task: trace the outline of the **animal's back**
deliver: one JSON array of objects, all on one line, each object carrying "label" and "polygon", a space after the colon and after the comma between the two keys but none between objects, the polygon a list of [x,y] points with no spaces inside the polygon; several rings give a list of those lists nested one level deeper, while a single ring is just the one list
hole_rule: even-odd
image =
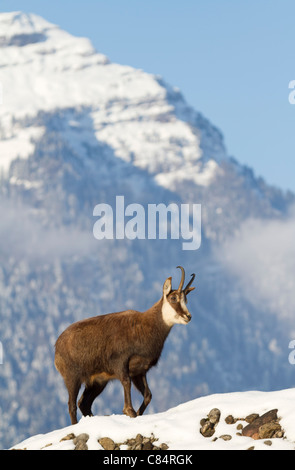
[{"label": "animal's back", "polygon": [[93,317],[79,321],[70,325],[59,337],[56,342],[55,349],[55,364],[57,369],[63,376],[63,369],[73,368],[80,372],[84,370],[90,372],[90,368],[92,370],[105,369],[106,364],[110,364],[110,356],[116,359],[116,355],[119,356],[124,354],[124,350],[129,347],[135,332],[133,327],[137,322],[140,312],[131,310]]}]

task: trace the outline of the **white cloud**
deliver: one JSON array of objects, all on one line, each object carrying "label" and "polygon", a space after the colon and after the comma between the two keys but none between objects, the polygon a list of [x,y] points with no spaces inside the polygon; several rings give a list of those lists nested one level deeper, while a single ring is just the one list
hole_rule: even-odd
[{"label": "white cloud", "polygon": [[26,259],[32,261],[52,262],[55,259],[64,259],[70,257],[88,255],[95,252],[95,245],[91,229],[87,231],[76,227],[72,225],[64,226],[59,228],[53,227],[46,227],[42,224],[42,220],[30,209],[24,205],[20,204],[13,204],[9,201],[2,200],[0,204],[0,260],[12,258],[17,259]]},{"label": "white cloud", "polygon": [[284,319],[293,319],[295,312],[295,209],[294,207],[286,219],[266,220],[248,220],[241,227],[236,235],[218,247],[217,255],[219,260],[228,271],[238,279],[248,300],[257,306],[266,309]]}]

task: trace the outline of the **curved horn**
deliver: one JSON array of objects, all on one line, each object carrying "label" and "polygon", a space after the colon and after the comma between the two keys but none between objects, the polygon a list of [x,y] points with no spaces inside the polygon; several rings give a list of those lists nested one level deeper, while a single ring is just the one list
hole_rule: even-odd
[{"label": "curved horn", "polygon": [[182,290],[185,278],[185,272],[183,267],[179,266],[176,267],[180,269],[181,269],[182,273],[182,274],[181,280],[177,291],[179,294]]},{"label": "curved horn", "polygon": [[194,280],[195,276],[195,274],[191,274],[191,279],[187,285],[184,289],[184,291],[186,294],[191,285]]}]

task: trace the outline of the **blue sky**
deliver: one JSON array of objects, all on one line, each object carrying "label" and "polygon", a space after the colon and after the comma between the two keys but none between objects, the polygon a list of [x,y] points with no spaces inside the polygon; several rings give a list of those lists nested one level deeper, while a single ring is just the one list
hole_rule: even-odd
[{"label": "blue sky", "polygon": [[97,50],[108,56],[111,61],[130,65],[162,76],[169,83],[180,88],[187,101],[196,109],[201,112],[222,131],[229,154],[254,169],[256,175],[263,176],[270,184],[295,191],[295,141],[294,136],[295,106],[289,103],[289,82],[295,79],[295,0],[148,0],[79,0],[1,0],[0,11],[21,10],[38,14],[76,35],[89,37]]}]

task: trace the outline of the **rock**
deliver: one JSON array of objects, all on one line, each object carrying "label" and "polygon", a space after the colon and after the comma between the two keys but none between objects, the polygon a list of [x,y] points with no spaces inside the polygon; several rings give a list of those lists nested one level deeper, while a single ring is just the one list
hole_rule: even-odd
[{"label": "rock", "polygon": [[219,409],[215,408],[211,410],[208,415],[208,420],[213,424],[217,424],[219,422],[221,413]]},{"label": "rock", "polygon": [[274,437],[275,433],[279,431],[281,431],[281,427],[279,423],[275,422],[269,422],[271,423],[267,423],[259,427],[259,439],[271,438]]},{"label": "rock", "polygon": [[88,446],[87,446],[86,442],[81,440],[82,441],[78,441],[78,443],[76,445],[74,450],[88,450]]},{"label": "rock", "polygon": [[134,446],[135,444],[135,438],[133,438],[126,440],[124,443],[124,444],[129,446],[130,447]]},{"label": "rock", "polygon": [[270,446],[272,445],[272,441],[271,440],[267,440],[263,442],[265,443],[263,444]]},{"label": "rock", "polygon": [[68,440],[72,440],[73,439],[76,437],[74,433],[71,433],[67,435],[61,439],[60,438],[60,442]]},{"label": "rock", "polygon": [[119,444],[114,443],[116,447],[114,448],[119,450],[121,445],[127,446],[127,450],[166,450],[169,448],[167,444],[163,443],[158,446],[153,443],[158,440],[152,433],[150,437],[146,437],[140,434],[136,434],[138,435],[134,438],[128,439],[124,442],[125,443]]},{"label": "rock", "polygon": [[237,421],[236,420],[232,415],[228,415],[225,419],[225,422],[228,424],[233,424]]},{"label": "rock", "polygon": [[[268,433],[273,434],[277,431],[281,430],[281,428],[277,421],[278,420],[277,415],[277,408],[264,414],[260,417],[258,417],[245,427],[244,427],[242,431],[242,435],[245,436],[252,437],[253,439],[257,439],[269,437]],[[265,425],[272,422],[276,424],[273,428],[271,425],[271,429],[274,429],[273,433],[268,426],[265,429]],[[263,435],[265,437],[260,437]],[[262,428],[262,430],[259,429]]]},{"label": "rock", "polygon": [[148,441],[142,444],[142,450],[151,450],[153,449],[153,445],[151,441],[149,439]]},{"label": "rock", "polygon": [[250,424],[251,423],[256,419],[259,418],[259,414],[255,413],[253,413],[251,414],[247,416],[246,415],[245,421]]},{"label": "rock", "polygon": [[86,441],[89,439],[89,435],[85,433],[82,433],[80,434],[76,437],[73,440],[74,444],[76,444],[80,441],[88,442]]},{"label": "rock", "polygon": [[75,449],[73,450],[88,450],[88,447],[86,443],[88,441],[89,437],[89,435],[85,433],[82,433],[73,439],[73,443],[75,444]]},{"label": "rock", "polygon": [[200,428],[200,433],[205,437],[209,437],[213,436],[214,432],[215,432],[215,428],[213,424],[208,421],[206,421],[204,425]]},{"label": "rock", "polygon": [[163,443],[159,445],[161,451],[162,450],[167,450],[169,448],[167,444],[165,443]]},{"label": "rock", "polygon": [[111,438],[107,437],[103,437],[98,440],[99,444],[105,449],[103,450],[115,450],[116,445],[115,444],[115,443]]},{"label": "rock", "polygon": [[135,440],[137,443],[142,443],[142,442],[144,438],[141,434],[137,434]]},{"label": "rock", "polygon": [[[257,413],[253,413],[246,416],[246,418],[236,418],[232,415],[226,416],[225,420],[226,424],[230,425],[234,424],[238,421],[246,421],[247,425],[243,428],[243,424],[239,422],[236,427],[236,435],[250,437],[253,439],[262,439],[281,438],[284,436],[284,432],[279,423],[279,419],[277,415],[278,410],[276,408],[265,413],[261,416]],[[200,420],[200,433],[205,437],[212,437],[220,420],[221,414],[219,408],[214,408],[208,413],[207,417]],[[229,434],[224,434],[218,438],[229,440],[233,437]],[[267,446],[272,444],[266,443]],[[272,441],[264,441],[268,443]]]},{"label": "rock", "polygon": [[[137,434],[137,436],[133,439],[126,441],[127,444],[128,442],[129,448],[128,450],[142,450],[143,444],[143,437],[141,434]],[[147,444],[147,441],[145,441],[145,444]]]},{"label": "rock", "polygon": [[221,413],[219,409],[215,408],[208,413],[207,418],[205,418],[201,419],[200,424],[201,425],[200,432],[204,437],[210,437],[214,434],[215,430],[216,427],[220,419]]}]

